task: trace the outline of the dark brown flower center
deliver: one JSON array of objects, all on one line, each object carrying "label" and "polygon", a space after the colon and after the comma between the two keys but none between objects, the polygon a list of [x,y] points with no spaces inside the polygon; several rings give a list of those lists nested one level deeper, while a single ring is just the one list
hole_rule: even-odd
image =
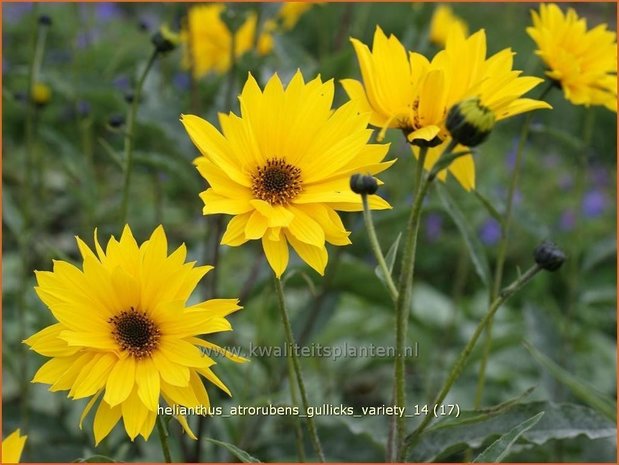
[{"label": "dark brown flower center", "polygon": [[272,205],[281,205],[289,203],[294,198],[302,191],[301,170],[282,159],[273,158],[266,161],[266,166],[258,167],[255,173],[252,177],[252,194],[257,198],[268,202]]},{"label": "dark brown flower center", "polygon": [[123,311],[107,320],[113,326],[112,335],[117,343],[123,351],[128,351],[134,358],[141,359],[150,356],[158,347],[160,339],[160,330],[145,312],[140,312],[131,307],[131,309]]}]

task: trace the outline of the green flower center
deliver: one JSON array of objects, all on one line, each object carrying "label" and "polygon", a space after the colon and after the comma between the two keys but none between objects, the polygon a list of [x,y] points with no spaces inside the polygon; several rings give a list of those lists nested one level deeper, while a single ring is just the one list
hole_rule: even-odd
[{"label": "green flower center", "polygon": [[292,200],[302,191],[301,172],[299,168],[287,163],[284,159],[276,158],[268,159],[264,166],[258,167],[252,178],[252,194],[258,199],[266,201],[272,205],[283,205],[288,203]]},{"label": "green flower center", "polygon": [[160,339],[160,331],[158,327],[149,317],[146,312],[140,312],[131,307],[130,310],[123,311],[107,320],[113,326],[112,335],[122,351],[128,351],[134,358],[141,359],[150,356],[158,347]]}]

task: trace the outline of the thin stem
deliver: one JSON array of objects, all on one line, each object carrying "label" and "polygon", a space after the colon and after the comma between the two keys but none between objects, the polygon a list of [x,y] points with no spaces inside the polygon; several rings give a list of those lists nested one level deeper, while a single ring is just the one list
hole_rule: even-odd
[{"label": "thin stem", "polygon": [[[507,196],[506,208],[503,217],[500,242],[498,248],[496,266],[491,289],[489,295],[489,302],[494,301],[497,297],[502,285],[504,268],[507,252],[513,207],[514,199],[520,173],[522,165],[524,161],[524,150],[530,129],[533,113],[528,113],[522,127],[520,136],[516,151],[515,161]],[[485,384],[485,375],[492,344],[492,334],[493,322],[491,319],[487,328],[484,344],[484,348],[479,370],[478,381],[476,389],[475,402],[474,407],[478,408],[482,401]],[[543,91],[539,98],[541,100],[552,89],[553,85],[551,82]]]},{"label": "thin stem", "polygon": [[[407,338],[408,322],[412,290],[417,239],[423,202],[430,184],[430,176],[422,176],[427,152],[427,148],[421,147],[418,162],[416,192],[407,227],[405,247],[398,286],[395,312],[396,352],[394,372],[395,384],[395,405],[400,408],[405,408],[406,402],[405,357],[404,349]],[[405,427],[406,418],[402,416],[394,416],[393,421],[395,425],[395,443],[392,449],[392,460],[402,461],[400,454],[406,432]]]},{"label": "thin stem", "polygon": [[363,215],[367,232],[371,247],[385,280],[391,297],[394,302],[397,302],[398,291],[392,278],[392,276],[380,247],[372,219],[371,212],[369,208],[368,199],[366,194],[361,194],[363,206]]},{"label": "thin stem", "polygon": [[[300,422],[299,417],[293,418],[297,451],[299,462],[305,462],[305,452],[303,442],[303,433]],[[289,385],[291,398],[293,405],[296,406],[299,404],[298,396],[294,381],[296,378],[294,371],[294,368],[291,357],[287,359]]]},{"label": "thin stem", "polygon": [[171,463],[172,461],[168,439],[168,435],[167,433],[161,416],[157,415],[156,423],[159,436],[164,459],[166,463]]},{"label": "thin stem", "polygon": [[[473,334],[455,362],[446,380],[438,394],[434,400],[432,406],[441,404],[448,394],[453,385],[460,375],[473,349],[481,334],[492,319],[497,311],[502,305],[506,301],[532,279],[542,268],[535,264],[509,286],[503,289],[489,307],[487,312],[476,328]],[[415,430],[406,438],[406,442],[404,448],[405,453],[419,440],[420,436],[434,418],[433,415],[427,415]]]},{"label": "thin stem", "polygon": [[128,206],[130,185],[133,160],[133,154],[135,123],[138,107],[144,83],[149,72],[159,54],[157,50],[154,50],[135,87],[131,104],[128,111],[127,124],[124,141],[124,161],[123,172],[124,170],[123,194],[121,208],[121,228],[127,222],[128,212]]},{"label": "thin stem", "polygon": [[[283,287],[280,279],[275,278],[275,286],[279,307],[289,349],[289,355],[292,361],[304,410],[306,413],[309,408],[309,404],[300,366],[295,349],[296,345],[293,334],[286,307]],[[314,448],[321,462],[326,462],[317,432],[313,417],[307,416],[307,424],[311,440]]]},{"label": "thin stem", "polygon": [[[23,221],[22,232],[17,239],[19,246],[20,257],[22,269],[19,291],[19,299],[18,340],[22,342],[27,336],[27,293],[30,288],[28,281],[31,275],[33,260],[31,246],[32,239],[38,226],[38,221],[34,221],[32,213],[34,178],[41,179],[40,171],[37,172],[37,176],[32,176],[37,165],[36,141],[37,133],[37,109],[32,98],[33,88],[38,79],[44,52],[48,26],[37,21],[34,36],[34,53],[28,75],[27,108],[25,125],[26,149],[24,176],[22,182]],[[20,407],[22,423],[27,428],[29,417],[28,401],[30,384],[28,380],[29,375],[28,352],[26,345],[22,344],[19,363],[21,371],[20,378]]]}]

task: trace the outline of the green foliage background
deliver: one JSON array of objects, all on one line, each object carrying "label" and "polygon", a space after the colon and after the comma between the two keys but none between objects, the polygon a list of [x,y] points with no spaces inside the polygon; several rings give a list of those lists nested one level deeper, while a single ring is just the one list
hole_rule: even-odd
[{"label": "green foliage background", "polygon": [[[19,427],[29,436],[23,461],[69,461],[99,454],[130,461],[161,460],[157,437],[130,443],[120,426],[95,450],[89,420],[82,432],[76,426],[85,401],[71,401],[29,381],[44,359],[26,351],[20,340],[51,323],[51,317],[35,296],[33,269],[50,270],[52,258],[79,263],[74,234],[91,243],[95,226],[101,238],[120,233],[118,215],[123,176],[105,146],[121,151],[122,134],[107,127],[110,115],[127,113],[121,83],[132,81],[151,53],[150,35],[162,22],[177,26],[188,4],[40,4],[30,8],[3,2],[3,192],[3,435]],[[496,318],[484,408],[519,399],[497,409],[472,412],[481,344],[447,400],[464,411],[460,419],[448,417],[426,433],[410,461],[460,461],[481,451],[500,435],[543,410],[545,416],[518,438],[506,459],[513,461],[616,461],[615,423],[606,417],[600,405],[614,405],[616,384],[616,115],[602,108],[572,107],[556,89],[548,98],[555,110],[535,113],[516,205],[506,271],[506,283],[532,263],[532,249],[545,237],[561,244],[570,259],[558,274],[543,274],[501,310]],[[209,260],[216,221],[202,217],[198,193],[206,187],[191,163],[197,153],[178,120],[180,113],[195,113],[212,121],[224,110],[225,76],[211,75],[191,85],[180,65],[180,49],[159,60],[147,81],[140,106],[135,145],[137,158],[130,202],[130,225],[141,243],[159,223],[164,223],[171,246],[187,242],[190,258],[203,263]],[[444,188],[472,234],[473,254],[436,191],[432,190],[426,208],[417,265],[409,343],[418,344],[419,354],[408,362],[408,405],[429,403],[486,308],[487,291],[470,257],[492,270],[497,248],[488,233],[490,213],[477,199],[450,180]],[[292,263],[286,283],[294,329],[301,344],[365,346],[393,344],[393,312],[387,292],[377,277],[360,214],[346,214],[343,221],[352,232],[350,248],[329,248],[330,263],[324,280],[299,261]],[[408,48],[434,54],[426,36],[434,4],[318,4],[303,16],[293,31],[277,35],[273,53],[263,59],[251,53],[242,58],[235,73],[237,90],[250,70],[262,85],[274,71],[285,81],[300,67],[307,81],[320,72],[322,79],[360,76],[349,35],[370,44],[376,24],[399,37]],[[244,309],[230,318],[236,331],[211,338],[217,344],[242,347],[284,344],[269,269],[257,243],[220,250],[218,273],[218,297],[241,297]],[[392,360],[384,358],[303,358],[302,363],[312,404],[364,406],[391,404]],[[230,450],[207,438],[236,445],[262,461],[295,461],[295,417],[210,417],[204,422],[200,444],[202,461],[236,461]],[[36,153],[42,179],[33,212],[37,234],[25,260],[19,251],[25,232],[23,198],[27,75],[33,53],[36,19],[42,13],[52,18],[41,76],[54,92],[50,104],[38,111]],[[457,4],[453,9],[468,22],[471,31],[486,28],[490,54],[510,46],[516,53],[515,68],[542,77],[543,68],[525,31],[533,4]],[[214,406],[291,404],[284,359],[256,358],[243,366],[222,359],[215,370],[234,393],[231,399],[208,387]],[[383,417],[352,418],[335,416],[316,418],[327,457],[335,461],[384,461],[388,421]],[[380,177],[385,183],[379,191],[395,208],[373,214],[384,251],[403,230],[411,203],[413,159],[398,134],[387,133],[397,165]],[[478,191],[502,212],[511,170],[508,162],[516,144],[523,117],[499,124],[476,158]],[[615,3],[579,4],[575,8],[593,24],[608,22],[614,31]],[[173,455],[185,461],[195,460],[196,443],[182,436],[172,421]],[[275,15],[278,4],[242,4],[237,10],[259,9],[262,19]],[[214,275],[209,274],[194,297],[205,296]],[[337,84],[336,104],[346,101],[343,89]],[[139,29],[145,21],[151,32]]]}]

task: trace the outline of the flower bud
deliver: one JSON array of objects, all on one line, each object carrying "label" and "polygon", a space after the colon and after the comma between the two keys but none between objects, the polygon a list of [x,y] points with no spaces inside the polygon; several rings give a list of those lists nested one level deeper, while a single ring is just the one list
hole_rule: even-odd
[{"label": "flower bud", "polygon": [[495,122],[495,115],[491,110],[481,104],[479,98],[469,98],[455,105],[449,110],[446,121],[446,127],[454,140],[461,144],[469,147],[473,147],[483,142],[493,129]]},{"label": "flower bud", "polygon": [[37,107],[42,107],[48,104],[51,98],[52,94],[51,90],[49,86],[45,84],[40,82],[36,82],[33,86],[31,92],[31,100]]},{"label": "flower bud", "polygon": [[45,26],[50,26],[52,25],[52,21],[51,17],[45,14],[43,14],[39,16],[38,21],[40,25]]},{"label": "flower bud", "polygon": [[351,190],[355,193],[363,195],[370,195],[375,194],[378,188],[378,184],[376,179],[370,175],[354,174],[350,179],[350,184]]},{"label": "flower bud", "polygon": [[108,124],[111,128],[115,129],[119,129],[121,127],[125,124],[125,119],[123,115],[117,114],[113,114],[115,115],[111,115],[108,119]]},{"label": "flower bud", "polygon": [[152,44],[154,45],[157,52],[162,53],[166,53],[171,51],[175,49],[180,42],[180,38],[179,34],[174,32],[166,25],[162,25],[159,31],[154,34],[151,39]]},{"label": "flower bud", "polygon": [[539,245],[538,245],[534,251],[534,258],[536,263],[542,268],[548,271],[555,271],[561,267],[566,258],[565,254],[557,245],[550,241],[544,241]]}]

